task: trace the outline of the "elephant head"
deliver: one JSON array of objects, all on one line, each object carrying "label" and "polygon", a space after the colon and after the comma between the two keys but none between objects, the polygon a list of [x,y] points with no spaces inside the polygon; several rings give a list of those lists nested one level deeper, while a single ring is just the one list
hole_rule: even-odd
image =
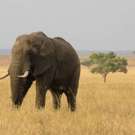
[{"label": "elephant head", "polygon": [[44,33],[40,32],[35,32],[28,35],[24,35],[20,36],[17,38],[13,47],[12,52],[11,65],[10,63],[8,74],[1,78],[0,79],[2,79],[8,76],[9,75],[10,76],[11,88],[12,99],[13,105],[20,106],[22,103],[23,99],[31,85],[34,80],[39,76],[45,72],[50,68],[52,67],[55,61],[54,59],[55,51],[54,46],[50,38],[47,37]]}]

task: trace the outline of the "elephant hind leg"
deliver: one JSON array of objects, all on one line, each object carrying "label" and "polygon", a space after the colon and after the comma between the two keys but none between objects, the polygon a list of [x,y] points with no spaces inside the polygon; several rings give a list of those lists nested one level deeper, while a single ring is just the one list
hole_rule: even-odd
[{"label": "elephant hind leg", "polygon": [[61,98],[62,94],[57,91],[53,89],[52,88],[51,92],[53,99],[53,105],[54,109],[57,109],[55,110],[60,109],[61,103]]},{"label": "elephant hind leg", "polygon": [[76,96],[74,94],[72,89],[70,88],[69,87],[68,91],[65,92],[67,98],[68,106],[69,107],[71,111],[75,111],[76,109]]},{"label": "elephant hind leg", "polygon": [[72,77],[70,85],[69,87],[65,93],[67,97],[68,105],[71,110],[71,111],[75,111],[76,109],[76,98],[78,90],[79,83],[80,73],[80,65],[76,70],[73,75],[73,79]]}]

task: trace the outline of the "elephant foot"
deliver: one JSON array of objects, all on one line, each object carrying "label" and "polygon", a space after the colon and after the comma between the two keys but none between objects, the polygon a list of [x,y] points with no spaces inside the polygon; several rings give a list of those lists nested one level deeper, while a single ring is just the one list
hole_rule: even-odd
[{"label": "elephant foot", "polygon": [[76,107],[72,107],[70,108],[71,112],[72,112],[76,111]]},{"label": "elephant foot", "polygon": [[57,110],[55,111],[60,110],[60,106],[58,105],[53,105],[54,110]]},{"label": "elephant foot", "polygon": [[14,109],[18,109],[17,110],[21,108],[21,105],[19,104],[12,104],[12,108]]},{"label": "elephant foot", "polygon": [[41,105],[37,104],[35,105],[36,109],[41,110],[43,110],[45,107],[45,105],[43,105],[39,104]]}]

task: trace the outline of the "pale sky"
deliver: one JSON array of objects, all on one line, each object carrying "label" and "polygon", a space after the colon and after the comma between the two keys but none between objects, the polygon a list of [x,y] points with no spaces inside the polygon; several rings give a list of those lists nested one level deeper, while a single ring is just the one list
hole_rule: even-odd
[{"label": "pale sky", "polygon": [[35,31],[42,31],[51,37],[60,36],[64,38],[72,44],[76,49],[91,50],[135,50],[135,0],[4,0],[0,2],[0,49],[5,48],[11,48],[14,42],[16,37],[21,34],[29,33]]}]

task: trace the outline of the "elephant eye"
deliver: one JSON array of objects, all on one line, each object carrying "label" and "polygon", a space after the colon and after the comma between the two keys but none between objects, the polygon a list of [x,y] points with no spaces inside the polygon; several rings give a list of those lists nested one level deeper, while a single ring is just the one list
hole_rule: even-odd
[{"label": "elephant eye", "polygon": [[39,48],[40,49],[38,45],[37,46],[36,44],[32,46],[32,50],[30,50],[34,53],[38,53]]}]

